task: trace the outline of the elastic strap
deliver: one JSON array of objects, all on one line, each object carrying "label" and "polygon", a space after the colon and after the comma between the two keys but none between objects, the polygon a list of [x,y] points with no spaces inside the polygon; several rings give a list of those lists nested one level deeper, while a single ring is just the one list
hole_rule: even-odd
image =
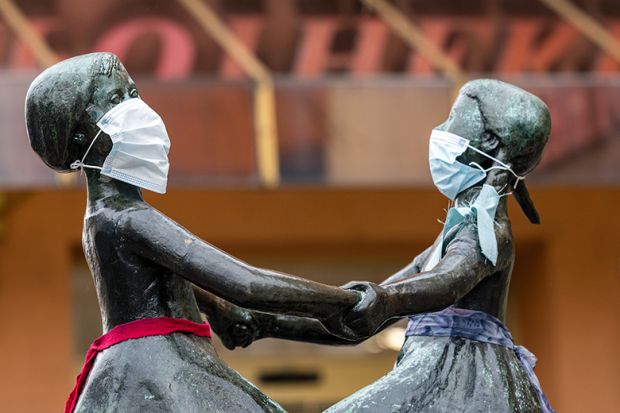
[{"label": "elastic strap", "polygon": [[91,142],[83,156],[81,160],[77,160],[70,164],[70,169],[75,170],[82,168],[89,168],[93,169],[102,170],[102,168],[97,166],[84,164],[84,161],[86,157],[91,149],[94,143],[101,133],[103,131],[100,129],[93,140]]},{"label": "elastic strap", "polygon": [[497,169],[501,169],[509,171],[517,179],[513,187],[516,188],[519,182],[525,179],[525,176],[521,176],[517,174],[512,170],[510,166],[478,149],[472,146],[468,145],[468,149],[469,148],[478,153],[496,162],[502,166],[493,166],[487,169],[485,169],[476,162],[471,162],[469,164],[477,167],[485,173],[491,170]]}]

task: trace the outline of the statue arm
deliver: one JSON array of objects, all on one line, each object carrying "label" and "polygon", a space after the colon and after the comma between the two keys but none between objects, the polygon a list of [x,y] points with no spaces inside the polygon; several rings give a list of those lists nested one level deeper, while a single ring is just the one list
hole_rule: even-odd
[{"label": "statue arm", "polygon": [[383,285],[387,292],[391,316],[405,316],[418,313],[440,310],[455,303],[470,291],[485,277],[497,271],[482,255],[479,250],[477,239],[466,237],[462,237],[451,242],[444,256],[432,270],[402,279],[392,283]]},{"label": "statue arm", "polygon": [[[270,318],[268,324],[269,328],[263,333],[260,338],[264,338],[268,337],[282,339],[319,344],[332,345],[356,345],[364,341],[370,337],[350,336],[347,338],[338,337],[332,334],[318,321],[314,319],[293,316],[266,314],[261,314]],[[392,319],[382,325],[374,334],[376,334],[398,321],[398,319]]]},{"label": "statue arm", "polygon": [[[445,255],[431,271],[419,273],[392,283],[379,285],[366,282],[350,283],[347,288],[363,292],[363,299],[345,317],[345,323],[357,336],[366,336],[374,334],[383,324],[393,319],[418,313],[436,311],[452,305],[474,288],[482,279],[502,269],[502,265],[511,263],[505,256],[510,253],[511,248],[500,250],[499,264],[496,268],[484,257],[480,251],[474,225],[464,230],[448,245]],[[508,246],[512,244],[498,237],[498,245]]]},{"label": "statue arm", "polygon": [[349,339],[338,337],[330,333],[318,320],[304,317],[292,316],[277,314],[255,312],[255,316],[258,320],[260,326],[261,332],[257,339],[264,338],[274,338],[319,344],[332,345],[355,345],[365,340],[356,336]]},{"label": "statue arm", "polygon": [[[306,318],[291,316],[268,314],[261,314],[267,327],[263,333],[263,337],[268,337],[333,345],[351,345],[358,344],[370,337],[358,337],[354,339],[344,339],[330,334],[317,320]],[[434,243],[421,253],[409,264],[383,281],[381,285],[390,284],[410,277],[421,272],[422,268],[433,250]],[[380,326],[379,330],[375,331],[375,334],[398,321],[398,318],[394,318]],[[268,316],[268,320],[264,319]]]},{"label": "statue arm", "polygon": [[[312,318],[261,312],[239,307],[199,288],[194,286],[196,299],[200,308],[209,318],[214,329],[228,348],[245,347],[255,341],[265,337],[332,345],[353,345],[358,344],[368,338],[349,334],[345,339],[332,334],[317,320]],[[410,277],[419,273],[433,250],[434,244],[420,254],[408,265],[385,280],[382,285],[394,283]],[[395,318],[381,326],[381,330],[395,323],[399,319]]]},{"label": "statue arm", "polygon": [[337,326],[342,314],[355,305],[359,299],[359,293],[314,282],[286,274],[254,267],[229,255],[195,236],[178,224],[154,209],[149,207],[125,212],[118,224],[127,238],[125,242],[136,253],[176,273],[202,288],[239,306],[262,311],[281,313],[316,318],[322,321],[331,320],[330,326]]},{"label": "statue arm", "polygon": [[254,341],[264,338],[274,338],[332,345],[356,345],[365,339],[355,337],[343,338],[331,334],[318,320],[304,317],[294,316],[261,312],[242,308],[227,301],[194,285],[194,292],[199,309],[206,315],[214,331],[220,338],[225,346],[231,350],[237,347],[246,347]]}]

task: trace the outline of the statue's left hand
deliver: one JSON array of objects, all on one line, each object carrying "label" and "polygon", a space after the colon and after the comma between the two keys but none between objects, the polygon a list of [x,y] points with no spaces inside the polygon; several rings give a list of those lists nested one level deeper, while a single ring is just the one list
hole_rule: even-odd
[{"label": "statue's left hand", "polygon": [[362,293],[362,298],[344,317],[344,324],[356,335],[360,337],[368,337],[376,333],[379,328],[392,316],[389,313],[389,298],[388,293],[382,286],[369,282],[363,282],[355,281],[342,286],[344,289],[357,291]]}]

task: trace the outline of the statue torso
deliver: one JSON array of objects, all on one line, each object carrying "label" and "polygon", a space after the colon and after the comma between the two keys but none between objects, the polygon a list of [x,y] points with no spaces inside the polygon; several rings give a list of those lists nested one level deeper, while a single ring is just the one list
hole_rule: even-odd
[{"label": "statue torso", "polygon": [[117,199],[107,199],[100,202],[88,211],[84,220],[83,243],[85,255],[93,276],[99,300],[104,329],[108,330],[116,325],[143,318],[150,318],[163,316],[188,319],[197,322],[201,320],[190,283],[170,270],[135,253],[135,248],[132,244],[134,238],[125,233],[126,227],[119,224],[123,218],[131,217],[132,212],[139,209],[148,209],[153,207],[142,201],[124,200],[130,204],[124,204],[121,210],[115,208]]}]

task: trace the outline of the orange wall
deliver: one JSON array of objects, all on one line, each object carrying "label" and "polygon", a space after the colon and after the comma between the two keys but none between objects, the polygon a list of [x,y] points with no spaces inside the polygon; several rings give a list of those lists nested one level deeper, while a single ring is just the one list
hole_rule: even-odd
[{"label": "orange wall", "polygon": [[[620,355],[613,346],[620,342],[620,308],[617,298],[620,294],[620,222],[615,215],[620,199],[620,189],[561,189],[539,188],[532,191],[543,221],[541,226],[528,225],[513,203],[511,213],[517,245],[517,262],[512,290],[519,326],[516,336],[539,356],[538,375],[555,408],[562,412],[612,412],[620,403]],[[0,236],[0,404],[7,413],[60,411],[73,382],[73,370],[70,279],[75,248],[79,246],[85,193],[73,191],[17,192],[7,194],[8,209],[3,217],[4,229]],[[254,245],[271,246],[298,244],[319,245],[395,245],[416,247],[433,239],[439,227],[436,221],[445,206],[444,199],[433,190],[289,188],[273,192],[250,190],[173,191],[164,197],[149,197],[154,205],[205,239],[230,250]]]}]

